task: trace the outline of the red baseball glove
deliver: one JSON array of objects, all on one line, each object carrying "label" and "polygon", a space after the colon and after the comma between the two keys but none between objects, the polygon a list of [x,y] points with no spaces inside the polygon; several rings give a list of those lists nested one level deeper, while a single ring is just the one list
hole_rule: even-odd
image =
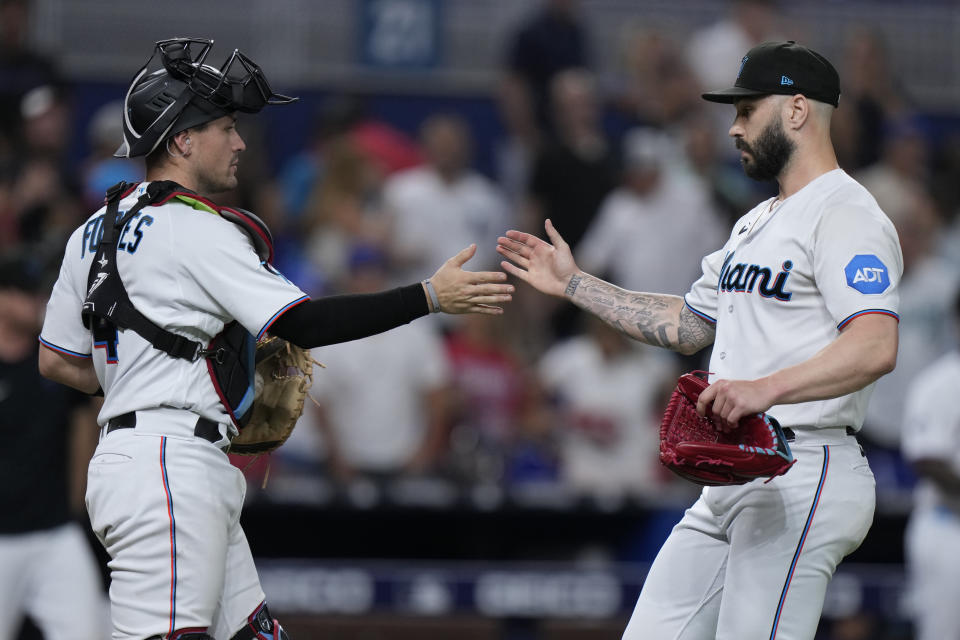
[{"label": "red baseball glove", "polygon": [[730,428],[717,419],[697,414],[696,405],[700,393],[710,385],[695,372],[681,376],[665,411],[660,429],[660,461],[673,472],[697,484],[714,486],[743,484],[760,477],[772,478],[787,472],[795,461],[781,426],[773,417],[763,413],[743,417],[735,427]]}]

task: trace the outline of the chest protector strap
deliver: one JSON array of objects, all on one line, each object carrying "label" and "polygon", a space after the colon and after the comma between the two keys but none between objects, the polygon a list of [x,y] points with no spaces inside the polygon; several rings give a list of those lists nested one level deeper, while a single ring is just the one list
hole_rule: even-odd
[{"label": "chest protector strap", "polygon": [[163,203],[176,196],[195,206],[197,202],[241,227],[249,234],[262,260],[269,261],[272,257],[272,239],[266,226],[255,216],[246,211],[215,207],[212,203],[203,201],[173,181],[150,182],[145,192],[130,209],[119,216],[119,202],[137,186],[122,182],[111,188],[106,195],[107,206],[102,227],[103,231],[88,277],[88,290],[82,310],[83,325],[92,331],[96,340],[103,335],[115,334],[118,329],[134,331],[154,347],[173,357],[194,362],[204,357],[215,389],[224,407],[239,429],[249,421],[252,405],[256,339],[236,321],[231,322],[207,345],[173,333],[155,324],[133,306],[117,269],[116,258],[119,240],[123,228],[145,207]]}]

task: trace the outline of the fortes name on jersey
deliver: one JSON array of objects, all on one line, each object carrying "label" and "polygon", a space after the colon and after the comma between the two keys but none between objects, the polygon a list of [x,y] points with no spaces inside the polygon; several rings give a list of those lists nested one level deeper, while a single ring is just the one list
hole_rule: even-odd
[{"label": "fortes name on jersey", "polygon": [[794,263],[788,259],[783,262],[779,271],[775,272],[772,268],[755,264],[739,263],[733,264],[734,252],[729,252],[725,258],[720,273],[718,285],[718,292],[751,293],[756,289],[760,296],[788,302],[792,297],[792,292],[786,291],[787,282]]},{"label": "fortes name on jersey", "polygon": [[[118,251],[126,251],[131,254],[135,253],[143,237],[144,228],[151,226],[154,220],[152,216],[143,212],[139,212],[123,227],[118,244]],[[100,215],[88,221],[84,227],[83,238],[81,245],[81,261],[87,253],[95,254],[104,231],[103,225],[105,214]],[[133,227],[133,238],[127,238],[127,234]],[[124,215],[125,211],[118,211],[118,219]]]}]

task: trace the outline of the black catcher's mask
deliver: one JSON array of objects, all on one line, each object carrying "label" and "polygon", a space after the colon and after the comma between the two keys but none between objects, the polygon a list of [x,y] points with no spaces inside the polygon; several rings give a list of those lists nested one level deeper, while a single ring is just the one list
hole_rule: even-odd
[{"label": "black catcher's mask", "polygon": [[[124,142],[114,155],[121,158],[148,155],[165,139],[184,130],[235,112],[257,113],[267,104],[288,104],[299,99],[274,93],[259,66],[237,49],[219,69],[204,63],[214,41],[200,38],[174,38],[157,42],[153,53],[131,82],[125,99],[123,126]],[[155,59],[159,59],[160,67],[154,70],[150,68]]]}]

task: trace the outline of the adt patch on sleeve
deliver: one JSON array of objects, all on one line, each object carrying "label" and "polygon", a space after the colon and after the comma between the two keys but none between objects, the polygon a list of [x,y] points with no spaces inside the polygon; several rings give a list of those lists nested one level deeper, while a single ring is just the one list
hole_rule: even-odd
[{"label": "adt patch on sleeve", "polygon": [[859,254],[854,256],[845,268],[846,281],[849,286],[864,294],[879,294],[884,292],[890,285],[888,269],[877,256],[870,254]]}]

